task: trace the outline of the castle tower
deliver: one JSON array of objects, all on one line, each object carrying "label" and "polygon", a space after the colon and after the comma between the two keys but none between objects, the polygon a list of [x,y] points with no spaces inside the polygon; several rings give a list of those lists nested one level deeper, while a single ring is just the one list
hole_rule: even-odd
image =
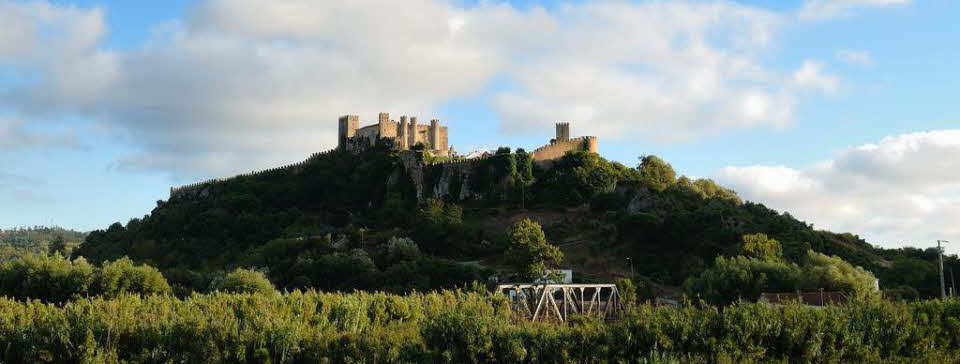
[{"label": "castle tower", "polygon": [[598,141],[597,137],[593,136],[588,136],[590,137],[586,137],[585,145],[585,149],[590,152],[594,153],[598,153]]},{"label": "castle tower", "polygon": [[390,122],[390,118],[389,113],[381,112],[379,115],[379,120],[378,125],[379,127],[378,138],[385,138],[390,137],[392,133],[391,134],[389,130]]},{"label": "castle tower", "polygon": [[358,115],[345,115],[340,117],[338,121],[339,131],[339,141],[338,148],[342,149],[346,147],[349,138],[353,138],[354,137],[359,126],[359,119]]},{"label": "castle tower", "polygon": [[417,117],[411,117],[410,120],[410,139],[408,144],[411,149],[419,142],[418,138],[419,134],[418,124],[417,121]]},{"label": "castle tower", "polygon": [[440,140],[439,119],[432,119],[430,123],[429,134],[430,141],[429,142],[429,149],[436,150],[440,149],[441,145]]},{"label": "castle tower", "polygon": [[397,143],[400,149],[403,150],[409,149],[409,142],[408,138],[409,132],[408,117],[405,115],[400,117],[400,124],[398,132]]},{"label": "castle tower", "polygon": [[569,122],[561,122],[556,124],[556,141],[566,141],[570,139]]}]

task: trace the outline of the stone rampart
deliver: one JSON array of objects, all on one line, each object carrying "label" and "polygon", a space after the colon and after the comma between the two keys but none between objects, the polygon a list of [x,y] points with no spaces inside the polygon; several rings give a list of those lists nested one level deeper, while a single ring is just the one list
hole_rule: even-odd
[{"label": "stone rampart", "polygon": [[567,153],[571,151],[585,150],[597,153],[597,138],[593,136],[585,136],[564,140],[556,140],[549,144],[540,147],[536,149],[531,153],[534,160],[539,161],[554,160],[562,157]]},{"label": "stone rampart", "polygon": [[290,164],[278,167],[261,170],[252,171],[227,178],[217,178],[191,184],[170,188],[170,198],[177,196],[181,196],[186,194],[199,192],[208,186],[228,181],[239,178],[265,175],[273,173],[290,171],[299,169],[312,160],[321,156],[333,153],[336,149],[314,153],[304,161]]}]

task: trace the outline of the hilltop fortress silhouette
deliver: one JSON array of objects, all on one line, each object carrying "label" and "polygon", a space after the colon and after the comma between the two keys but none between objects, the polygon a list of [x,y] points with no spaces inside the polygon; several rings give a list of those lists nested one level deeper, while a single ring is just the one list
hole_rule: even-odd
[{"label": "hilltop fortress silhouette", "polygon": [[[448,145],[448,126],[441,126],[439,119],[432,119],[429,124],[418,124],[418,117],[401,116],[399,122],[390,119],[389,113],[380,112],[377,123],[361,127],[359,115],[344,115],[338,118],[338,146],[334,149],[312,154],[307,160],[279,167],[251,172],[224,179],[213,179],[183,186],[170,188],[170,197],[197,190],[214,183],[224,182],[232,178],[254,176],[299,168],[312,159],[338,151],[358,153],[376,145],[378,141],[390,141],[396,150],[428,153],[436,157],[451,157],[439,163],[468,163],[474,159],[479,160],[487,157],[490,153],[481,153],[478,158],[467,159],[456,156],[454,149]],[[598,153],[598,139],[594,136],[570,137],[570,125],[567,121],[555,124],[556,137],[530,153],[534,161],[549,168],[552,160],[562,157],[568,152],[581,150]]]}]

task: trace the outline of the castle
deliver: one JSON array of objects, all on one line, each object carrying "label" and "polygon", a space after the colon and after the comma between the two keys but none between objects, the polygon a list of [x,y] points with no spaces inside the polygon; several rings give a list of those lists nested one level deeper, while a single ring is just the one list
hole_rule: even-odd
[{"label": "castle", "polygon": [[[453,156],[452,148],[448,148],[448,127],[440,125],[439,120],[435,119],[431,120],[429,125],[418,124],[417,117],[401,116],[399,122],[391,120],[389,113],[381,112],[378,117],[378,123],[359,128],[359,115],[345,115],[338,118],[339,135],[337,148],[348,151],[359,151],[374,145],[378,140],[383,139],[391,140],[396,148],[403,150],[413,149],[417,144],[422,144],[424,148],[436,156]],[[532,152],[533,159],[539,161],[548,161],[559,158],[570,151],[583,150],[598,153],[598,141],[596,137],[590,136],[571,138],[569,122],[556,123],[556,137],[548,144],[538,148]]]},{"label": "castle", "polygon": [[360,128],[358,115],[345,115],[340,117],[338,121],[339,133],[338,148],[350,151],[361,150],[375,144],[378,139],[393,140],[394,146],[402,150],[412,149],[418,144],[422,144],[425,150],[429,150],[435,155],[445,156],[449,154],[448,143],[448,127],[439,125],[439,120],[435,119],[431,120],[429,125],[419,124],[417,117],[402,116],[399,122],[390,120],[389,113],[380,112],[377,123]]},{"label": "castle", "polygon": [[[402,116],[399,122],[390,120],[389,113],[379,113],[378,123],[359,128],[360,121],[358,115],[345,115],[338,118],[339,136],[337,149],[316,153],[304,161],[279,167],[242,174],[234,177],[247,177],[273,173],[297,171],[303,168],[309,160],[333,153],[338,150],[356,153],[375,145],[377,141],[382,139],[392,141],[394,147],[403,150],[417,149],[418,144],[435,156],[455,156],[453,149],[448,147],[448,127],[440,125],[439,120],[433,118],[428,125],[418,124],[416,117]],[[555,124],[556,137],[548,143],[530,152],[532,159],[548,169],[553,161],[572,151],[583,150],[598,153],[598,141],[596,136],[570,137],[569,123],[563,122]],[[170,188],[170,197],[194,194],[203,197],[207,192],[207,187],[233,178],[209,180],[188,185]],[[461,157],[445,162],[468,166],[476,160]],[[489,151],[480,155],[486,157],[490,156]]]}]

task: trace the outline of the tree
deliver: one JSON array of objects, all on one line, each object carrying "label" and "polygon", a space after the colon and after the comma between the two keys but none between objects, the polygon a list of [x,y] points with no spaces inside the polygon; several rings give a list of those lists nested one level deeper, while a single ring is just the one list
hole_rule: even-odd
[{"label": "tree", "polygon": [[671,165],[655,155],[646,155],[640,157],[640,166],[637,168],[640,170],[642,181],[648,186],[657,191],[662,191],[676,183],[676,175]]},{"label": "tree", "polygon": [[443,200],[434,198],[427,198],[424,202],[419,211],[418,216],[424,224],[436,226],[459,226],[462,222],[462,209],[458,206],[454,204],[446,204]]},{"label": "tree", "polygon": [[520,279],[533,281],[547,277],[547,269],[556,267],[563,260],[563,254],[559,248],[548,243],[540,225],[535,221],[525,218],[515,224],[508,233],[509,246],[506,252],[507,261],[516,271],[519,275]]},{"label": "tree", "polygon": [[236,293],[246,293],[275,294],[276,292],[274,286],[264,274],[258,271],[249,269],[238,268],[226,276],[222,283],[221,289],[227,292]]},{"label": "tree", "polygon": [[742,256],[727,258],[721,256],[716,258],[714,266],[704,271],[697,277],[690,277],[684,285],[685,290],[692,295],[697,295],[711,303],[726,305],[739,299],[754,301],[764,292],[794,292],[802,288],[804,272],[802,268],[795,264],[776,261],[768,261]]},{"label": "tree", "polygon": [[820,289],[827,291],[839,291],[861,298],[876,296],[874,276],[870,272],[849,263],[836,256],[828,256],[810,250],[801,265],[781,261],[766,260],[744,256],[739,256],[730,258],[720,257],[716,258],[714,266],[702,272],[699,276],[688,279],[684,285],[687,292],[692,295],[697,295],[714,304],[728,304],[738,299],[754,301],[764,292],[775,292],[816,291]]},{"label": "tree", "polygon": [[571,203],[583,203],[602,193],[612,192],[616,187],[619,173],[613,165],[595,153],[580,151],[576,152],[570,152],[554,162],[553,167],[547,171],[541,181],[541,198],[547,201]]},{"label": "tree", "polygon": [[49,247],[49,251],[51,255],[58,253],[63,256],[67,256],[67,246],[63,236],[57,235],[55,239],[50,243]]},{"label": "tree", "polygon": [[129,258],[124,257],[112,262],[108,261],[103,264],[95,285],[99,293],[109,297],[114,297],[125,292],[137,293],[145,295],[152,294],[165,294],[171,292],[171,288],[162,274],[154,267],[145,264],[137,265]]},{"label": "tree", "polygon": [[743,241],[740,247],[740,254],[744,256],[761,260],[775,262],[783,260],[783,253],[781,244],[777,240],[767,237],[767,235],[762,233],[748,234],[742,236]]},{"label": "tree", "polygon": [[416,243],[411,238],[403,238],[391,237],[385,247],[385,259],[388,263],[393,264],[404,261],[418,261],[421,257],[421,253]]},{"label": "tree", "polygon": [[806,272],[805,276],[809,281],[807,286],[812,289],[822,289],[830,291],[839,291],[850,292],[859,297],[865,297],[874,296],[877,292],[875,288],[876,278],[872,273],[858,266],[853,265],[836,256],[830,256],[810,250],[804,265]]}]

